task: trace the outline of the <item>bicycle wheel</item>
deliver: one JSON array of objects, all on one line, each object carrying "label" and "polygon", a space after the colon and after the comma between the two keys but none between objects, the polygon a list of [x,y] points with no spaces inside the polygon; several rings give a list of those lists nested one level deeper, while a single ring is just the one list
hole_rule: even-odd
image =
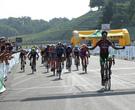
[{"label": "bicycle wheel", "polygon": [[61,78],[61,73],[62,69],[61,66],[61,62],[58,69],[58,76],[60,80]]},{"label": "bicycle wheel", "polygon": [[76,56],[75,60],[75,64],[78,71],[79,70],[78,65],[79,67],[79,62]]},{"label": "bicycle wheel", "polygon": [[46,62],[47,74],[49,71],[49,61]]},{"label": "bicycle wheel", "polygon": [[58,61],[57,72],[58,79],[61,79],[61,75],[62,69],[61,63],[62,62]]},{"label": "bicycle wheel", "polygon": [[67,68],[70,73],[71,71],[71,59],[69,57],[67,60]]},{"label": "bicycle wheel", "polygon": [[53,75],[55,76],[55,61],[52,68]]},{"label": "bicycle wheel", "polygon": [[32,74],[34,74],[34,67],[33,63],[31,67],[32,71]]},{"label": "bicycle wheel", "polygon": [[110,77],[108,65],[106,64],[105,69],[104,73],[105,71],[105,77],[104,75],[105,79],[105,90],[110,90],[111,88],[111,78]]},{"label": "bicycle wheel", "polygon": [[25,71],[25,61],[23,61],[22,64],[22,69],[24,73]]},{"label": "bicycle wheel", "polygon": [[33,60],[31,65],[32,73],[33,75],[36,70],[36,64],[34,64]]}]

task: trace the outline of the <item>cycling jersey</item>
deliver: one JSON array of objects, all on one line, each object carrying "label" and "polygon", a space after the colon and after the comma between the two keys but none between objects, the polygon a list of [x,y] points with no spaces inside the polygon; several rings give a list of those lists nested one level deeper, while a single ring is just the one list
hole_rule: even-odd
[{"label": "cycling jersey", "polygon": [[57,57],[62,57],[62,56],[64,53],[64,48],[62,47],[57,47],[56,50]]},{"label": "cycling jersey", "polygon": [[56,53],[56,49],[54,48],[52,48],[51,54],[51,58],[56,58],[57,57]]},{"label": "cycling jersey", "polygon": [[83,57],[87,56],[88,48],[81,48],[80,52],[80,56]]},{"label": "cycling jersey", "polygon": [[33,52],[31,51],[28,56],[31,61],[32,58],[34,62],[36,62],[36,58],[39,58],[39,56],[37,52],[35,51]]},{"label": "cycling jersey", "polygon": [[112,46],[112,43],[108,40],[107,39],[103,40],[101,39],[97,44],[98,47],[99,45],[100,49],[100,62],[101,64],[105,62],[105,59],[108,59],[109,51],[109,46]]},{"label": "cycling jersey", "polygon": [[100,47],[100,55],[105,54],[109,54],[109,46],[112,46],[112,44],[109,40],[105,39],[107,40],[101,40],[95,45]]},{"label": "cycling jersey", "polygon": [[23,52],[21,52],[20,54],[20,58],[22,61],[25,56],[25,53]]},{"label": "cycling jersey", "polygon": [[49,57],[49,48],[48,46],[45,50],[46,56]]},{"label": "cycling jersey", "polygon": [[72,48],[71,47],[67,47],[66,52],[66,57],[69,57],[70,56],[72,52]]},{"label": "cycling jersey", "polygon": [[80,52],[81,51],[77,48],[75,48],[74,51],[73,51],[75,56],[79,56]]}]

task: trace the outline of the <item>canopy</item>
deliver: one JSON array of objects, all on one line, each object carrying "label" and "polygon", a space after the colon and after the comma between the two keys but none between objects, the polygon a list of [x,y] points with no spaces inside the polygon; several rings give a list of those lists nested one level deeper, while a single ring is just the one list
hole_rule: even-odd
[{"label": "canopy", "polygon": [[[71,43],[75,45],[77,44],[75,43],[80,43],[81,40],[89,40],[95,43],[102,37],[101,33],[103,32],[100,30],[87,30],[85,31],[75,31],[75,35],[74,33],[73,36],[71,39]],[[121,46],[131,45],[130,44],[130,36],[127,29],[112,29],[114,30],[110,30],[108,31],[108,35],[107,37],[112,41],[118,41]]]}]

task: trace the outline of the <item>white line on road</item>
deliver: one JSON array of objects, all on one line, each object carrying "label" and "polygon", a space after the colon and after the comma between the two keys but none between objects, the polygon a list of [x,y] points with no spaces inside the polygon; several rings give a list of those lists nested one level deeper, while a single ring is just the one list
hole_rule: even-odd
[{"label": "white line on road", "polygon": [[[135,69],[135,67],[130,67],[118,68],[114,68],[113,66],[112,70],[128,70]],[[96,72],[101,70],[99,69],[89,69],[89,71],[95,71],[93,72],[97,71]]]},{"label": "white line on road", "polygon": [[7,90],[11,91],[16,91],[25,90],[26,92],[26,90],[39,89],[48,89],[61,88],[69,88],[78,86],[81,87],[90,86],[88,85],[73,85],[75,86],[69,85],[60,86],[62,85],[58,86],[54,86],[44,87],[45,86],[41,87],[43,86],[39,87],[41,86],[33,87],[24,88],[10,89]]},{"label": "white line on road", "polygon": [[14,84],[12,84],[12,88],[13,87],[20,84],[25,82],[31,79],[35,78],[36,77],[31,77],[29,78],[28,78],[24,80],[22,80]]}]

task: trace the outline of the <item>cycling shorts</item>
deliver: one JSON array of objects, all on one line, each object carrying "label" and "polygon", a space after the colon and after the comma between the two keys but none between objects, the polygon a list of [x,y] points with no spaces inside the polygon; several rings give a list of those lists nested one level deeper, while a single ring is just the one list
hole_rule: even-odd
[{"label": "cycling shorts", "polygon": [[103,53],[105,54],[100,54],[100,64],[103,65],[108,58],[109,54],[110,53]]}]

